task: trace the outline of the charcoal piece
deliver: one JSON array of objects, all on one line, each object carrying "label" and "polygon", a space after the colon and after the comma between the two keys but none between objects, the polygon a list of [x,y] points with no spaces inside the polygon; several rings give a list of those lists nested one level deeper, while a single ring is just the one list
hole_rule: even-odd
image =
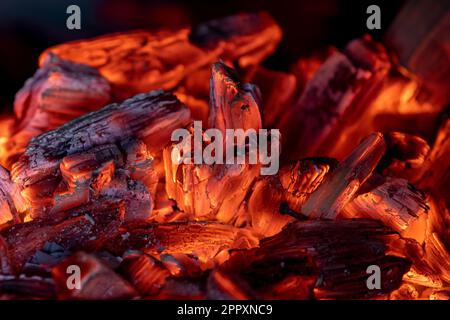
[{"label": "charcoal piece", "polygon": [[357,191],[370,175],[375,168],[385,151],[385,143],[382,134],[378,133],[373,133],[368,137],[344,160],[339,165],[320,187],[315,190],[304,205],[301,212],[305,215],[311,218],[321,218],[334,219],[345,206],[348,202],[352,200]]},{"label": "charcoal piece", "polygon": [[44,60],[41,67],[32,78],[27,81],[22,89],[17,93],[14,104],[14,110],[16,119],[13,130],[6,146],[5,154],[1,154],[2,162],[11,164],[25,149],[29,141],[34,137],[46,131],[54,129],[73,119],[91,111],[97,110],[107,104],[110,100],[110,86],[106,79],[100,76],[97,70],[86,65],[78,64],[62,60],[50,53]]},{"label": "charcoal piece", "polygon": [[442,119],[438,131],[431,149],[426,159],[422,169],[422,173],[418,181],[418,186],[425,191],[429,192],[441,199],[445,200],[448,206],[450,206],[450,196],[448,190],[450,190],[450,107],[442,114]]},{"label": "charcoal piece", "polygon": [[[94,256],[83,252],[78,252],[53,268],[52,273],[57,289],[58,299],[95,300],[131,299],[138,295],[131,285],[118,275],[103,262]],[[68,266],[78,266],[81,273],[81,282],[79,288],[68,288],[68,283],[70,283],[69,275],[67,272]]]},{"label": "charcoal piece", "polygon": [[145,297],[157,294],[166,283],[166,279],[170,276],[170,272],[166,268],[161,262],[149,255],[139,252],[129,252],[124,255],[123,260],[120,266],[121,273],[124,274],[125,278],[132,284],[135,289],[139,291],[140,295]]},{"label": "charcoal piece", "polygon": [[241,129],[245,130],[250,129],[258,130],[262,128],[262,122],[258,103],[260,99],[258,89],[252,85],[248,84],[241,84],[238,79],[236,72],[223,63],[219,62],[212,65],[210,84],[210,111],[208,124],[210,128],[220,129],[224,137],[226,137],[226,129]]},{"label": "charcoal piece", "polygon": [[[404,273],[409,270],[411,263],[409,259],[388,254],[388,244],[394,241],[401,241],[394,231],[375,221],[359,219],[361,220],[344,220],[328,221],[322,220],[300,221],[291,223],[287,226],[277,235],[262,240],[259,247],[254,249],[233,252],[229,260],[218,268],[243,280],[236,285],[243,283],[259,294],[267,298],[278,298],[274,294],[278,292],[285,298],[288,292],[296,292],[303,298],[334,298],[345,299],[366,298],[385,295],[399,287]],[[369,275],[366,271],[370,265],[378,265],[381,270],[381,290],[368,290],[367,281]],[[297,291],[291,285],[296,284]]]},{"label": "charcoal piece", "polygon": [[[48,55],[52,53],[63,59],[88,65],[98,70],[102,76],[110,82],[113,96],[118,99],[124,99],[138,93],[161,88],[165,90],[173,89],[194,72],[220,59],[228,61],[235,61],[243,68],[258,64],[274,51],[281,38],[281,30],[273,19],[267,13],[243,14],[201,24],[192,30],[188,27],[176,30],[134,31],[112,34],[91,39],[75,41],[54,46],[41,53],[40,62],[41,66]],[[215,33],[218,29],[212,27],[218,23],[226,32]],[[215,38],[214,43],[201,39],[210,39]]]},{"label": "charcoal piece", "polygon": [[190,40],[194,43],[203,47],[211,48],[220,47],[222,48],[221,58],[230,61],[237,61],[238,65],[243,68],[258,64],[273,52],[281,39],[282,33],[281,29],[269,14],[265,12],[260,12],[256,13],[246,13],[238,14],[200,24],[192,29],[190,36]]},{"label": "charcoal piece", "polygon": [[[382,221],[385,225],[390,227],[408,237],[412,237],[422,243],[424,239],[426,230],[427,214],[430,208],[427,204],[426,197],[424,193],[415,187],[406,180],[397,178],[387,178],[383,183],[372,190],[358,196],[345,206],[343,215],[347,217],[352,217],[358,215]],[[408,232],[408,228],[416,228]]]},{"label": "charcoal piece", "polygon": [[305,157],[321,156],[325,155],[340,158],[342,154],[337,149],[342,148],[347,152],[347,145],[354,146],[354,137],[346,137],[346,127],[355,121],[360,121],[359,117],[368,112],[367,106],[378,93],[382,83],[390,68],[390,64],[385,49],[374,43],[368,36],[348,43],[345,52],[334,52],[321,66],[307,84],[299,100],[290,111],[285,113],[280,123],[281,133],[285,138],[283,146],[288,158],[295,160]]},{"label": "charcoal piece", "polygon": [[185,126],[189,120],[189,110],[172,95],[161,91],[154,91],[138,95],[119,104],[111,104],[101,109],[71,121],[56,129],[34,138],[29,144],[25,152],[13,166],[12,173],[12,180],[20,185],[26,186],[38,181],[47,175],[52,174],[57,168],[61,160],[66,156],[86,151],[96,146],[123,141],[133,137],[141,139],[149,146],[150,152],[156,152],[167,144],[174,129]]},{"label": "charcoal piece", "polygon": [[6,245],[5,252],[0,254],[1,262],[3,264],[3,257],[8,258],[11,272],[15,273],[19,273],[27,261],[34,255],[36,251],[40,250],[49,242],[53,242],[62,246],[68,250],[75,249],[96,250],[101,249],[106,242],[120,233],[119,228],[123,222],[123,214],[120,203],[104,203],[105,208],[102,208],[98,205],[92,212],[86,211],[82,214],[75,216],[67,215],[55,216],[50,220],[36,220],[26,223],[16,225],[2,231],[0,235]]},{"label": "charcoal piece", "polygon": [[305,159],[283,166],[277,175],[260,177],[256,181],[252,187],[250,196],[246,202],[246,209],[249,213],[253,230],[266,237],[271,236],[277,233],[289,222],[298,217],[298,215],[293,217],[287,214],[284,209],[288,209],[298,213],[300,212],[303,205],[312,193],[321,185],[335,165],[332,159]]},{"label": "charcoal piece", "polygon": [[249,230],[215,222],[175,222],[173,223],[149,224],[145,225],[127,226],[117,235],[111,238],[104,244],[103,248],[108,251],[116,255],[121,255],[128,250],[140,250],[148,254],[155,256],[171,255],[177,257],[178,254],[185,254],[196,258],[203,267],[211,267],[215,260],[221,262],[230,249],[242,249],[251,248],[257,246],[259,241],[257,237]]},{"label": "charcoal piece", "polygon": [[[178,163],[173,161],[172,155],[174,151],[179,151],[179,144],[174,144],[164,149],[163,154],[165,169],[166,191],[169,198],[176,201],[178,208],[197,219],[206,220],[216,220],[237,226],[246,226],[249,222],[248,214],[241,207],[253,182],[258,175],[261,165],[258,159],[254,159],[256,163],[251,164],[247,161],[239,162],[234,148],[242,150],[246,158],[256,154],[256,150],[249,150],[247,139],[241,139],[230,141],[225,129],[259,130],[262,126],[256,89],[250,85],[244,85],[239,82],[234,70],[220,62],[213,65],[210,86],[210,105],[209,126],[222,132],[224,151],[222,162],[210,164],[197,164],[195,158],[195,142],[188,141],[189,152],[183,152],[183,159]],[[201,132],[205,147],[212,147],[212,142],[206,132]],[[235,157],[232,163],[225,159],[231,151]],[[193,134],[194,140],[197,133],[195,125],[188,128]]]}]

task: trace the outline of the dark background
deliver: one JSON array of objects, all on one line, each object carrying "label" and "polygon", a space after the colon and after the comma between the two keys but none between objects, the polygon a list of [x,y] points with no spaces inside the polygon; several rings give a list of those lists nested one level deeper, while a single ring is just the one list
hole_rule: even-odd
[{"label": "dark background", "polygon": [[[367,32],[366,23],[366,8],[372,4],[380,5],[382,30],[371,32],[374,37],[381,38],[403,3],[403,0],[374,1],[357,0],[353,1],[347,0],[232,0],[188,1],[172,0],[156,1],[130,0],[126,1],[108,0],[0,0],[0,110],[11,107],[16,92],[22,87],[25,80],[33,75],[37,67],[38,56],[45,48],[62,42],[114,32],[136,29],[149,29],[165,27],[177,27],[189,25],[239,12],[266,10],[273,16],[282,27],[284,34],[282,43],[276,53],[266,61],[266,65],[275,69],[285,69],[300,56],[308,54],[313,50],[329,44],[343,46],[346,42]],[[66,8],[71,4],[78,4],[81,9],[81,30],[67,30],[66,25]]]}]

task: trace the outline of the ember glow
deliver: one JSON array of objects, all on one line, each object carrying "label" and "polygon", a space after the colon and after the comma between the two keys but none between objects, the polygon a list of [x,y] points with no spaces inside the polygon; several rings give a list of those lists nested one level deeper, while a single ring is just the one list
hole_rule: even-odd
[{"label": "ember glow", "polygon": [[[329,48],[299,59],[288,71],[271,70],[261,65],[276,49],[284,32],[268,13],[239,14],[178,30],[134,31],[61,44],[44,51],[39,60],[40,67],[16,95],[13,114],[0,117],[0,298],[75,299],[446,299],[450,297],[450,124],[447,101],[423,98],[425,87],[423,78],[399,63],[394,51],[367,35],[349,42],[344,48]],[[195,143],[182,144],[172,138],[191,134],[213,158],[226,161],[196,161]],[[258,143],[265,142],[265,149],[256,156],[251,140],[228,138],[227,132],[259,132]],[[275,165],[275,171],[264,175],[267,166]],[[374,275],[380,286],[368,285]],[[67,278],[80,269],[79,279]],[[221,148],[211,146],[220,141]]]}]

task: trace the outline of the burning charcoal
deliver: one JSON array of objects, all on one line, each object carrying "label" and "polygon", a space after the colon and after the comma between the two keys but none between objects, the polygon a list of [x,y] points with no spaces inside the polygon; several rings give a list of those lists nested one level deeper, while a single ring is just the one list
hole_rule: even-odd
[{"label": "burning charcoal", "polygon": [[[347,220],[325,221],[316,221],[292,222],[277,235],[261,240],[259,248],[243,251],[234,252],[228,261],[223,264],[219,269],[244,279],[242,283],[248,285],[259,294],[266,298],[277,298],[273,293],[280,292],[285,299],[287,292],[293,292],[302,298],[310,297],[321,298],[359,298],[385,294],[400,286],[403,274],[410,268],[410,262],[406,259],[393,256],[387,254],[387,243],[399,239],[394,232],[375,221],[367,220]],[[365,270],[371,265],[378,265],[381,270],[381,290],[369,290],[366,283],[368,276]],[[280,287],[282,282],[286,288]]]},{"label": "burning charcoal", "polygon": [[[57,294],[60,299],[79,299],[83,300],[90,299],[99,300],[122,299],[128,299],[138,296],[133,287],[112,270],[103,262],[94,256],[82,252],[78,252],[53,268],[52,272],[57,288]],[[67,273],[67,268],[72,265],[80,267],[81,281],[79,289],[68,288],[69,278],[70,274]]]},{"label": "burning charcoal", "polygon": [[349,202],[351,201],[355,194],[372,172],[383,155],[385,151],[385,143],[383,137],[380,133],[374,133],[367,138],[343,161],[338,166],[322,185],[313,192],[303,207],[301,211],[304,215],[313,218],[321,218],[334,219],[345,206]]},{"label": "burning charcoal", "polygon": [[[122,156],[118,148],[114,145],[103,145],[98,147],[93,148],[87,152],[83,153],[70,155],[62,159],[59,169],[62,179],[58,187],[52,197],[51,206],[49,209],[45,208],[43,210],[49,210],[51,215],[52,213],[69,210],[80,206],[89,202],[92,196],[90,191],[93,190],[99,192],[101,182],[106,183],[105,180],[111,180],[114,173],[114,160],[118,162],[122,160]],[[39,212],[33,215],[33,219],[44,214]],[[35,211],[40,207],[35,204],[32,209]],[[90,188],[92,183],[92,189]]]},{"label": "burning charcoal", "polygon": [[[422,79],[424,85],[429,93],[427,98],[431,104],[438,106],[444,106],[450,102],[450,93],[448,89],[450,84],[448,75],[450,71],[449,53],[447,49],[450,41],[448,30],[450,26],[449,7],[448,2],[444,1],[430,2],[425,0],[405,2],[400,11],[390,25],[388,30],[385,34],[385,39],[387,43],[395,52],[401,64],[416,73],[418,77]],[[410,30],[420,30],[420,32],[414,33]]]},{"label": "burning charcoal", "polygon": [[222,250],[251,248],[257,245],[258,240],[249,230],[237,228],[227,225],[216,223],[171,223],[173,224],[156,225],[153,231],[155,242],[151,247],[147,247],[145,251],[156,254],[160,253],[169,254],[175,254],[179,253],[188,254],[198,257],[199,261],[204,263],[218,255]]},{"label": "burning charcoal", "polygon": [[42,182],[30,185],[23,190],[24,197],[31,205],[28,218],[34,219],[39,218],[47,218],[58,213],[89,205],[90,202],[95,203],[118,200],[123,201],[126,223],[150,219],[154,203],[153,196],[156,191],[158,177],[153,167],[153,159],[144,143],[134,140],[128,140],[119,147],[115,144],[107,144],[94,147],[84,152],[70,155],[63,158],[59,166],[59,170],[55,171],[52,176],[53,180],[45,183],[47,187],[46,192],[42,193]]},{"label": "burning charcoal", "polygon": [[146,226],[131,227],[125,228],[120,235],[110,239],[104,246],[105,250],[121,256],[128,249],[141,250],[148,254],[155,256],[168,254],[176,256],[178,254],[186,254],[197,258],[202,266],[209,267],[215,258],[221,262],[229,249],[242,249],[251,248],[258,245],[258,239],[250,230],[231,226],[214,222],[179,222],[175,223],[153,224]]},{"label": "burning charcoal", "polygon": [[278,122],[282,116],[292,104],[297,92],[297,81],[294,75],[288,73],[269,70],[264,68],[260,67],[252,77],[252,82],[256,84],[261,91],[261,94],[263,98],[263,109],[264,127],[269,128],[278,127]]},{"label": "burning charcoal", "polygon": [[0,165],[0,228],[6,223],[11,221],[16,223],[20,221],[18,214],[26,209],[27,205],[24,198],[22,197],[20,188],[10,180],[10,176],[8,172]]},{"label": "burning charcoal", "polygon": [[126,278],[139,292],[143,296],[149,296],[158,293],[165,283],[167,278],[170,276],[170,272],[165,267],[162,263],[151,256],[138,252],[130,252],[124,255],[124,259],[120,267]]},{"label": "burning charcoal", "polygon": [[263,127],[258,104],[260,99],[258,88],[250,84],[240,84],[237,75],[234,70],[219,62],[212,65],[212,73],[210,83],[210,104],[209,127],[221,130],[225,138],[226,129],[241,129],[245,130],[250,129],[258,130]]},{"label": "burning charcoal", "polygon": [[38,299],[54,299],[56,295],[54,284],[52,280],[43,278],[33,277],[26,277],[22,276],[18,277],[8,276],[4,276],[0,275],[0,296],[6,294],[11,295],[15,298]]},{"label": "burning charcoal", "polygon": [[[2,231],[0,234],[6,246],[6,251],[0,248],[0,266],[9,264],[12,272],[16,273],[21,270],[25,263],[34,255],[36,251],[40,250],[49,242],[53,242],[63,246],[66,250],[75,249],[82,249],[91,250],[101,248],[103,244],[111,238],[116,237],[119,232],[119,228],[123,220],[123,215],[119,204],[108,203],[110,204],[104,204],[106,208],[97,207],[92,213],[92,215],[87,214],[71,217],[64,215],[60,217],[55,216],[49,221],[36,220],[26,223],[19,224]],[[10,261],[3,261],[7,259]]]},{"label": "burning charcoal", "polygon": [[406,180],[395,178],[387,178],[385,182],[368,192],[360,195],[347,204],[344,210],[343,215],[347,217],[354,217],[353,213],[381,221],[386,225],[401,233],[403,236],[416,239],[418,242],[423,243],[425,235],[427,219],[427,215],[429,208],[426,202],[425,194],[416,188]]},{"label": "burning charcoal", "polygon": [[255,183],[248,201],[248,211],[251,217],[251,226],[257,232],[265,236],[271,236],[277,233],[289,222],[294,218],[282,212],[281,208],[285,203],[291,211],[300,212],[302,206],[308,198],[324,180],[329,171],[333,168],[332,159],[305,159],[283,167],[280,170],[279,175],[260,177]]},{"label": "burning charcoal", "polygon": [[281,31],[273,19],[263,12],[256,14],[244,14],[226,18],[200,25],[191,31],[186,28],[175,31],[168,31],[164,30],[155,32],[135,31],[110,35],[58,45],[48,49],[40,56],[41,65],[49,53],[54,53],[60,58],[78,63],[86,64],[99,70],[100,74],[108,80],[112,87],[113,95],[119,99],[124,99],[138,93],[160,88],[168,90],[177,86],[182,80],[195,71],[221,58],[227,61],[236,61],[242,68],[258,64],[274,51],[281,38]]},{"label": "burning charcoal", "polygon": [[402,251],[407,251],[413,262],[413,264],[409,272],[405,275],[404,280],[410,283],[426,287],[437,289],[443,288],[450,279],[450,264],[447,262],[450,261],[449,247],[450,235],[450,213],[443,200],[438,200],[431,198],[429,203],[430,205],[426,230],[426,236],[424,246],[417,249],[416,247],[408,248]]},{"label": "burning charcoal", "polygon": [[157,152],[168,142],[173,130],[186,125],[189,120],[189,110],[172,95],[161,91],[151,91],[153,92],[138,95],[119,104],[111,104],[95,112],[91,113],[67,123],[59,128],[36,137],[29,144],[25,152],[13,166],[12,175],[12,180],[24,186],[32,184],[53,173],[58,167],[61,160],[66,156],[86,151],[96,146],[128,140],[131,137],[139,138],[148,144],[150,152]]},{"label": "burning charcoal", "polygon": [[[173,161],[172,154],[179,145],[173,145],[165,149],[163,154],[166,178],[166,191],[169,197],[175,200],[179,208],[197,219],[208,220],[216,220],[242,227],[248,223],[249,218],[245,210],[240,210],[241,205],[244,201],[249,189],[255,178],[259,175],[260,163],[253,164],[245,163],[241,164],[235,159],[239,158],[234,153],[233,164],[223,164],[219,163],[207,164],[197,164],[195,158],[195,151],[196,140],[193,144],[190,140],[189,152],[183,153],[183,161],[177,163]],[[259,111],[257,94],[253,86],[240,84],[233,70],[222,63],[215,63],[212,68],[209,127],[221,130],[223,134],[223,145],[228,153],[230,148],[235,146],[241,150],[246,141],[231,141],[227,138],[226,129],[252,129],[257,130],[261,128],[261,119]],[[188,128],[193,132],[194,140],[198,130],[205,142],[205,147],[213,147],[211,139],[195,126]],[[250,155],[249,148],[244,149],[246,159]],[[223,153],[222,163],[226,163]],[[190,163],[185,162],[190,157]]]},{"label": "burning charcoal", "polygon": [[254,180],[259,174],[259,166],[255,165],[223,164],[203,165],[187,164],[173,164],[171,156],[172,152],[172,148],[168,148],[164,150],[164,160],[166,168],[166,191],[170,199],[174,199],[180,209],[192,215],[198,219],[207,220],[217,219],[222,222],[243,225],[249,220],[244,211],[239,213],[239,209],[246,196],[248,190]]},{"label": "burning charcoal", "polygon": [[237,61],[238,65],[243,68],[258,64],[273,52],[281,39],[282,34],[281,30],[273,19],[265,12],[259,13],[239,14],[207,22],[194,27],[190,35],[190,38],[192,42],[203,47],[211,48],[222,47],[221,58],[227,61]]},{"label": "burning charcoal", "polygon": [[[193,286],[197,278],[200,285],[203,281],[201,279],[203,271],[200,267],[199,262],[192,257],[184,254],[164,254],[159,257],[160,261],[150,255],[145,254],[139,251],[129,251],[124,254],[124,259],[120,267],[121,272],[125,277],[139,292],[144,297],[161,298],[161,295],[174,295],[178,291],[186,291],[187,288],[183,289],[176,289],[176,286],[180,286],[186,280],[191,280],[191,284],[187,281],[186,285]],[[179,292],[179,295],[186,295],[186,293]]]},{"label": "burning charcoal", "polygon": [[97,38],[77,41],[49,48],[40,57],[41,64],[49,53],[53,53],[59,57],[73,62],[86,64],[97,69],[111,84],[113,96],[117,99],[124,99],[141,92],[145,92],[155,89],[170,89],[176,86],[186,75],[200,67],[212,62],[218,56],[220,48],[215,50],[207,51],[191,44],[188,39],[189,35],[189,29],[183,29],[174,32],[166,31],[158,31],[153,33],[142,31],[138,31],[102,36]]},{"label": "burning charcoal", "polygon": [[423,165],[430,149],[429,145],[426,141],[419,137],[397,132],[391,132],[384,135],[387,147],[386,154],[380,162],[379,169],[384,175],[407,179],[410,181],[415,181],[420,173]]},{"label": "burning charcoal", "polygon": [[447,204],[450,205],[450,193],[447,191],[450,190],[450,114],[450,110],[447,110],[444,114],[443,120],[433,145],[423,166],[423,173],[418,183],[419,187],[426,191],[430,191],[433,195],[446,200]]},{"label": "burning charcoal", "polygon": [[[337,139],[342,139],[346,134],[339,134],[344,124],[358,118],[365,110],[368,103],[378,91],[380,84],[386,75],[390,67],[386,53],[382,48],[366,37],[350,43],[344,53],[337,52],[331,55],[317,71],[312,79],[308,82],[304,91],[298,102],[291,111],[286,113],[280,125],[282,135],[286,138],[283,150],[288,151],[290,158],[297,158],[326,155],[337,157],[332,151],[342,144]],[[355,139],[353,135],[350,142],[353,147]]]},{"label": "burning charcoal", "polygon": [[42,66],[33,77],[26,82],[24,87],[17,93],[14,108],[16,119],[13,132],[6,145],[7,150],[2,157],[2,162],[12,164],[11,160],[23,152],[30,139],[46,131],[51,130],[69,121],[90,111],[96,110],[108,103],[110,88],[108,82],[100,76],[97,70],[85,65],[77,64],[62,60],[50,53],[44,60]]}]

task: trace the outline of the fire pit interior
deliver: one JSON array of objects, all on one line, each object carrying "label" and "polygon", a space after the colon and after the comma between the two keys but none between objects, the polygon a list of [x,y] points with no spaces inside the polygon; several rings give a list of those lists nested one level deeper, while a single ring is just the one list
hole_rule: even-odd
[{"label": "fire pit interior", "polygon": [[[275,69],[264,63],[273,56],[286,32],[268,11],[242,12],[181,28],[129,31],[63,43],[48,48],[39,56],[39,67],[16,94],[11,112],[1,114],[0,128],[0,299],[450,299],[450,151],[449,88],[450,62],[449,43],[450,11],[446,3],[406,0],[381,40],[366,34],[338,47],[331,44],[299,57],[285,69]],[[270,159],[280,161],[275,173],[263,174],[264,157],[259,154],[256,163],[234,161],[209,163],[195,161],[196,133],[204,150],[218,142],[207,133],[211,128],[225,137],[228,130],[264,132]],[[180,141],[172,136],[178,129],[193,135],[180,154],[184,161],[173,161]],[[228,151],[242,148],[244,160],[251,157],[250,140],[234,141]],[[422,34],[410,34],[418,22],[410,17],[423,11]],[[214,150],[216,160],[226,157]]]}]

